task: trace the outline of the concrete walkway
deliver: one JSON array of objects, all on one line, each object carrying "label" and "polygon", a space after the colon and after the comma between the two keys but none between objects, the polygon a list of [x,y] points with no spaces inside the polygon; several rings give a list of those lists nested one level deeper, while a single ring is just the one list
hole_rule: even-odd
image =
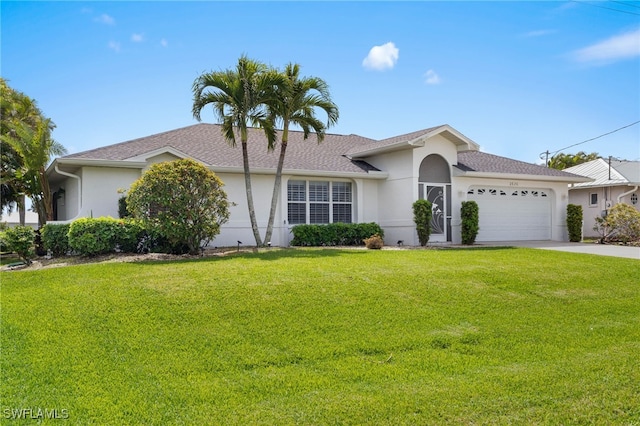
[{"label": "concrete walkway", "polygon": [[636,247],[615,245],[598,244],[594,243],[578,243],[551,241],[503,241],[505,242],[478,243],[475,245],[494,246],[500,246],[523,247],[571,252],[628,258],[640,260],[640,247]]}]

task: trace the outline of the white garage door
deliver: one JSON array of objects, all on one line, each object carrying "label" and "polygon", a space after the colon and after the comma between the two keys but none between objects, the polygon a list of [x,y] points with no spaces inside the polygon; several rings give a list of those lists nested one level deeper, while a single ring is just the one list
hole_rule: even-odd
[{"label": "white garage door", "polygon": [[474,186],[467,192],[467,199],[476,201],[479,207],[479,225],[480,229],[476,241],[540,240],[551,240],[551,190],[535,188],[518,188],[479,186]]}]

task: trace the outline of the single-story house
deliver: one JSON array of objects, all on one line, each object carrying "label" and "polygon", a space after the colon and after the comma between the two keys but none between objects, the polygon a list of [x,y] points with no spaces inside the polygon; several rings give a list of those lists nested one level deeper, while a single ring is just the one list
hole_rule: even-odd
[{"label": "single-story house", "polygon": [[[18,210],[14,210],[10,213],[4,212],[0,216],[0,222],[6,223],[8,227],[14,227],[20,225],[20,214]],[[39,220],[38,215],[35,211],[27,210],[23,213],[25,213],[25,225],[33,228],[34,229],[38,229],[39,225]]]},{"label": "single-story house", "polygon": [[[567,240],[566,214],[569,184],[584,182],[586,178],[569,173],[481,152],[478,144],[447,124],[410,133],[382,140],[375,140],[356,135],[328,134],[320,145],[312,134],[305,142],[302,132],[291,132],[283,173],[282,188],[271,244],[275,246],[287,246],[292,239],[291,226],[305,223],[317,224],[337,222],[376,222],[384,229],[386,241],[391,245],[401,240],[407,245],[419,245],[413,220],[412,203],[424,197],[432,202],[434,215],[430,242],[459,243],[461,239],[461,201],[474,200],[479,204],[480,230],[476,241],[533,240]],[[233,247],[239,240],[249,245],[254,242],[249,220],[240,147],[231,147],[224,138],[219,125],[202,123],[54,159],[47,171],[52,190],[56,192],[55,214],[58,221],[68,221],[79,217],[118,216],[118,197],[153,163],[184,158],[192,158],[206,165],[223,180],[229,200],[236,204],[230,209],[230,219],[212,245]],[[278,152],[267,153],[266,141],[260,129],[250,129],[248,142],[254,199],[258,224],[263,235],[266,230]]]},{"label": "single-story house", "polygon": [[618,203],[626,203],[640,211],[639,199],[640,195],[640,161],[634,161],[606,160],[601,158],[565,169],[566,172],[592,178],[587,182],[576,182],[571,184],[569,190],[569,200],[571,204],[581,205],[583,210],[583,235],[587,237],[597,237],[598,233],[593,230],[595,223],[595,218],[606,215],[606,211]]}]

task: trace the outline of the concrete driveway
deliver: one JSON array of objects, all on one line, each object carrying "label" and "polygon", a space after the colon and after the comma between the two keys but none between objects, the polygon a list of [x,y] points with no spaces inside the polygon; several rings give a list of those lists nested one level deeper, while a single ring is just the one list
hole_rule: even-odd
[{"label": "concrete driveway", "polygon": [[640,247],[636,247],[613,245],[607,245],[592,243],[578,243],[549,241],[503,241],[505,242],[478,243],[478,245],[499,246],[526,247],[540,249],[563,251],[569,252],[591,254],[635,259],[640,260]]}]

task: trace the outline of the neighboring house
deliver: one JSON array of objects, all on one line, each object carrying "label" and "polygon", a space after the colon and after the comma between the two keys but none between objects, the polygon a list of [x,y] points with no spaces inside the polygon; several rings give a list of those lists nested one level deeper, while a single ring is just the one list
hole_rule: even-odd
[{"label": "neighboring house", "polygon": [[[20,216],[18,211],[15,210],[10,213],[5,213],[4,210],[0,216],[0,222],[4,222],[10,227],[14,227],[20,225]],[[37,213],[29,210],[25,210],[25,226],[29,226],[34,229],[38,229],[39,225],[39,218]]]},{"label": "neighboring house", "polygon": [[[463,200],[475,200],[479,203],[480,229],[477,241],[531,240],[567,240],[565,219],[569,184],[582,182],[588,179],[565,172],[480,152],[477,144],[448,125],[443,125],[379,141],[360,136],[327,134],[323,143],[318,144],[314,135],[304,142],[302,132],[291,132],[283,174],[283,181],[271,245],[286,246],[292,240],[291,227],[303,223],[360,222],[377,222],[384,230],[386,243],[393,244],[402,239],[405,245],[419,245],[411,206],[418,198],[426,198],[433,202],[434,218],[430,241],[459,243],[461,239],[460,207]],[[192,158],[205,164],[223,180],[230,201],[236,204],[230,209],[230,219],[213,243],[217,246],[234,246],[238,240],[248,245],[254,244],[247,207],[240,147],[231,148],[223,137],[219,125],[203,123],[55,159],[47,171],[52,189],[58,197],[54,208],[57,220],[66,221],[80,217],[117,216],[118,198],[153,163],[182,158]],[[278,151],[268,153],[263,132],[250,128],[248,140],[254,199],[258,223],[263,236],[267,225]]]},{"label": "neighboring house", "polygon": [[599,236],[597,232],[593,230],[595,223],[595,218],[606,215],[606,211],[618,203],[626,203],[640,211],[639,199],[640,195],[640,161],[624,161],[597,159],[565,169],[567,172],[588,177],[593,180],[589,182],[580,182],[571,184],[569,190],[569,200],[571,204],[581,205],[583,210],[583,235],[587,237],[595,237]]}]

